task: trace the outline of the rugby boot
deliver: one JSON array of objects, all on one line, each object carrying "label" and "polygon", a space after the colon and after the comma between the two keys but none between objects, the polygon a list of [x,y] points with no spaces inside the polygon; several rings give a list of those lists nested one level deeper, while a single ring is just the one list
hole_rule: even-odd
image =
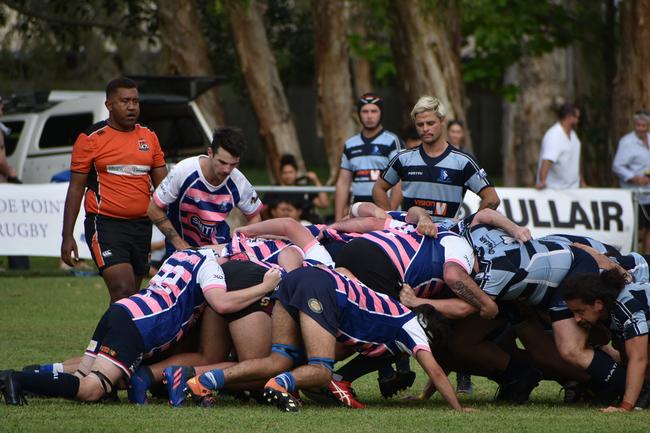
[{"label": "rugby boot", "polygon": [[20,383],[15,377],[13,370],[7,370],[0,372],[0,390],[7,405],[19,406],[27,403],[25,396]]},{"label": "rugby boot", "polygon": [[274,405],[279,409],[285,412],[298,412],[300,409],[300,402],[294,396],[289,393],[287,389],[278,384],[274,377],[265,384],[263,397],[267,404]]},{"label": "rugby boot", "polygon": [[407,371],[403,372],[398,370],[392,375],[386,378],[380,377],[378,379],[379,386],[382,397],[389,398],[395,395],[400,391],[404,390],[412,386],[415,380],[416,376],[415,372],[411,371]]},{"label": "rugby boot", "polygon": [[211,406],[216,402],[212,396],[212,391],[201,384],[199,376],[194,376],[185,382],[184,386],[183,391],[187,400],[189,400],[195,403],[200,406],[207,407]]},{"label": "rugby boot", "polygon": [[530,395],[533,389],[539,385],[539,383],[543,376],[542,372],[530,366],[519,378],[507,383],[501,383],[496,398],[497,401],[506,401],[518,404],[522,404],[528,401]]},{"label": "rugby boot", "polygon": [[174,407],[179,407],[184,405],[186,399],[184,391],[186,381],[195,376],[195,371],[193,367],[181,366],[171,366],[163,369],[163,382],[166,386],[170,405]]},{"label": "rugby boot", "polygon": [[127,394],[129,402],[136,404],[148,404],[147,392],[153,380],[153,377],[151,371],[148,367],[142,366],[137,369],[130,378],[127,388]]},{"label": "rugby boot", "polygon": [[456,376],[457,380],[456,392],[459,394],[473,394],[473,385],[471,380],[471,376],[469,373],[465,373],[457,372]]},{"label": "rugby boot", "polygon": [[341,380],[342,381],[331,380],[328,385],[327,389],[332,398],[336,400],[343,406],[354,409],[364,409],[366,405],[357,400],[356,394],[350,382]]}]

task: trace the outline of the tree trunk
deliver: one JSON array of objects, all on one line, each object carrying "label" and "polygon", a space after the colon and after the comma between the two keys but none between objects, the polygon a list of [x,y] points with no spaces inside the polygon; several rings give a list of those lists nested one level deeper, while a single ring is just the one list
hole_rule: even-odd
[{"label": "tree trunk", "polygon": [[[158,15],[161,43],[165,51],[169,67],[166,72],[172,75],[183,75],[214,76],[215,72],[209,58],[208,46],[201,29],[199,12],[195,0],[191,0],[180,2],[172,0],[157,0],[158,8]],[[223,106],[221,104],[218,91],[216,87],[206,92],[197,99],[197,103],[205,115],[206,120],[212,129],[225,123]]]},{"label": "tree trunk", "polygon": [[[352,69],[354,88],[354,93],[357,97],[365,93],[374,91],[371,65],[369,60],[361,56],[357,55],[353,52],[352,57]],[[366,24],[362,12],[363,3],[351,2],[351,18],[348,20],[350,33],[358,36],[363,47],[364,41],[368,40],[368,34]]]},{"label": "tree trunk", "polygon": [[614,82],[613,112],[611,137],[614,143],[618,143],[621,136],[632,130],[632,113],[639,109],[650,110],[650,53],[648,49],[650,45],[650,0],[627,0],[619,3],[620,7],[620,46],[617,73]]},{"label": "tree trunk", "polygon": [[[466,124],[464,85],[460,69],[460,54],[458,46],[459,24],[455,0],[450,2],[414,0],[406,1],[391,0],[391,14],[395,17],[394,26],[394,35],[391,45],[397,69],[403,97],[408,112],[422,95],[432,95],[441,100],[447,109],[447,119],[460,119]],[[473,151],[470,130],[466,128],[465,144],[469,152]]]},{"label": "tree trunk", "polygon": [[250,99],[258,120],[264,148],[267,158],[267,165],[275,180],[279,179],[279,156],[285,153],[293,154],[301,167],[305,168],[296,130],[282,83],[279,76],[275,57],[269,44],[264,24],[263,16],[266,5],[256,0],[245,2],[237,0],[228,0],[224,3],[228,6],[231,28],[243,75],[245,79]]},{"label": "tree trunk", "polygon": [[330,176],[327,183],[332,183],[337,177],[343,145],[346,139],[353,135],[357,129],[356,114],[353,103],[353,98],[349,68],[349,48],[346,36],[348,13],[348,4],[343,0],[312,0],[311,4],[313,17],[316,52],[316,64],[318,103],[318,114],[326,152],[330,169]]},{"label": "tree trunk", "polygon": [[545,133],[557,120],[556,110],[563,102],[573,102],[570,54],[566,49],[557,49],[540,57],[524,57],[516,64],[510,67],[506,73],[505,85],[516,85],[520,90],[514,102],[504,102],[503,129],[503,174],[504,186],[534,186],[541,142]]}]

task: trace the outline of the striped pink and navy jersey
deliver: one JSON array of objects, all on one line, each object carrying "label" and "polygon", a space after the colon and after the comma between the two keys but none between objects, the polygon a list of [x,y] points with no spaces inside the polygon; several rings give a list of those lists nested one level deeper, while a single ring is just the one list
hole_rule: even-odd
[{"label": "striped pink and navy jersey", "polygon": [[164,262],[159,271],[150,281],[148,287],[136,294],[116,302],[128,312],[142,337],[145,348],[145,356],[161,351],[180,339],[195,322],[207,304],[203,294],[213,289],[226,291],[225,277],[221,268],[217,263],[212,251],[207,249],[198,251],[190,250],[176,251]]},{"label": "striped pink and navy jersey", "polygon": [[390,259],[398,272],[403,282],[407,283],[415,290],[417,297],[430,298],[441,290],[443,286],[443,268],[445,263],[453,262],[463,267],[470,274],[474,261],[474,254],[472,248],[466,240],[455,234],[447,231],[439,232],[436,238],[420,235],[412,225],[406,224],[400,227],[394,227],[383,230],[370,232],[362,235],[361,237],[379,246]]},{"label": "striped pink and navy jersey", "polygon": [[[230,229],[225,220],[233,208],[237,207],[247,216],[253,216],[261,210],[262,204],[251,184],[239,170],[234,169],[230,176],[221,184],[216,186],[209,183],[202,174],[199,161],[207,156],[199,156],[186,159],[178,163],[156,189],[153,195],[153,199],[158,206],[167,210],[167,215],[180,236],[192,246],[213,245],[230,242]],[[167,242],[167,249],[170,254],[175,249]]]},{"label": "striped pink and navy jersey", "polygon": [[336,286],[338,304],[339,308],[339,328],[337,332],[337,341],[346,345],[353,346],[355,350],[367,356],[375,357],[390,353],[404,352],[414,354],[420,350],[430,351],[427,338],[414,313],[402,304],[387,295],[374,291],[359,281],[351,279],[335,271],[321,268],[314,268],[330,274]]}]

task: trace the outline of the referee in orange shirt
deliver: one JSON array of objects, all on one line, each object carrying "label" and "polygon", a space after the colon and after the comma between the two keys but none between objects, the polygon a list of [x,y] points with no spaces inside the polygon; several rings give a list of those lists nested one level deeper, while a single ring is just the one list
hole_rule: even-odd
[{"label": "referee in orange shirt", "polygon": [[135,293],[139,290],[142,279],[147,272],[151,238],[151,225],[146,212],[150,201],[152,186],[156,187],[167,174],[164,156],[156,133],[136,123],[140,113],[138,88],[135,82],[123,77],[110,81],[106,88],[106,106],[109,112],[109,118],[93,125],[78,136],[73,148],[71,163],[71,178],[66,197],[62,236],[61,259],[71,267],[79,258],[78,250],[73,231],[83,196],[86,215],[85,222],[85,237],[93,258],[108,288],[111,303]]}]

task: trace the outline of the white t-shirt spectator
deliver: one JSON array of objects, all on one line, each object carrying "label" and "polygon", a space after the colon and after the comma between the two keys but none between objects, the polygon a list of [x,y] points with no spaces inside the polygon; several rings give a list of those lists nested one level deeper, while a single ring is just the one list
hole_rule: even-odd
[{"label": "white t-shirt spectator", "polygon": [[545,133],[543,137],[537,173],[537,179],[539,182],[539,172],[543,160],[548,160],[553,162],[546,178],[546,187],[552,189],[572,189],[580,187],[580,161],[581,143],[575,131],[571,130],[568,136],[558,121]]}]

